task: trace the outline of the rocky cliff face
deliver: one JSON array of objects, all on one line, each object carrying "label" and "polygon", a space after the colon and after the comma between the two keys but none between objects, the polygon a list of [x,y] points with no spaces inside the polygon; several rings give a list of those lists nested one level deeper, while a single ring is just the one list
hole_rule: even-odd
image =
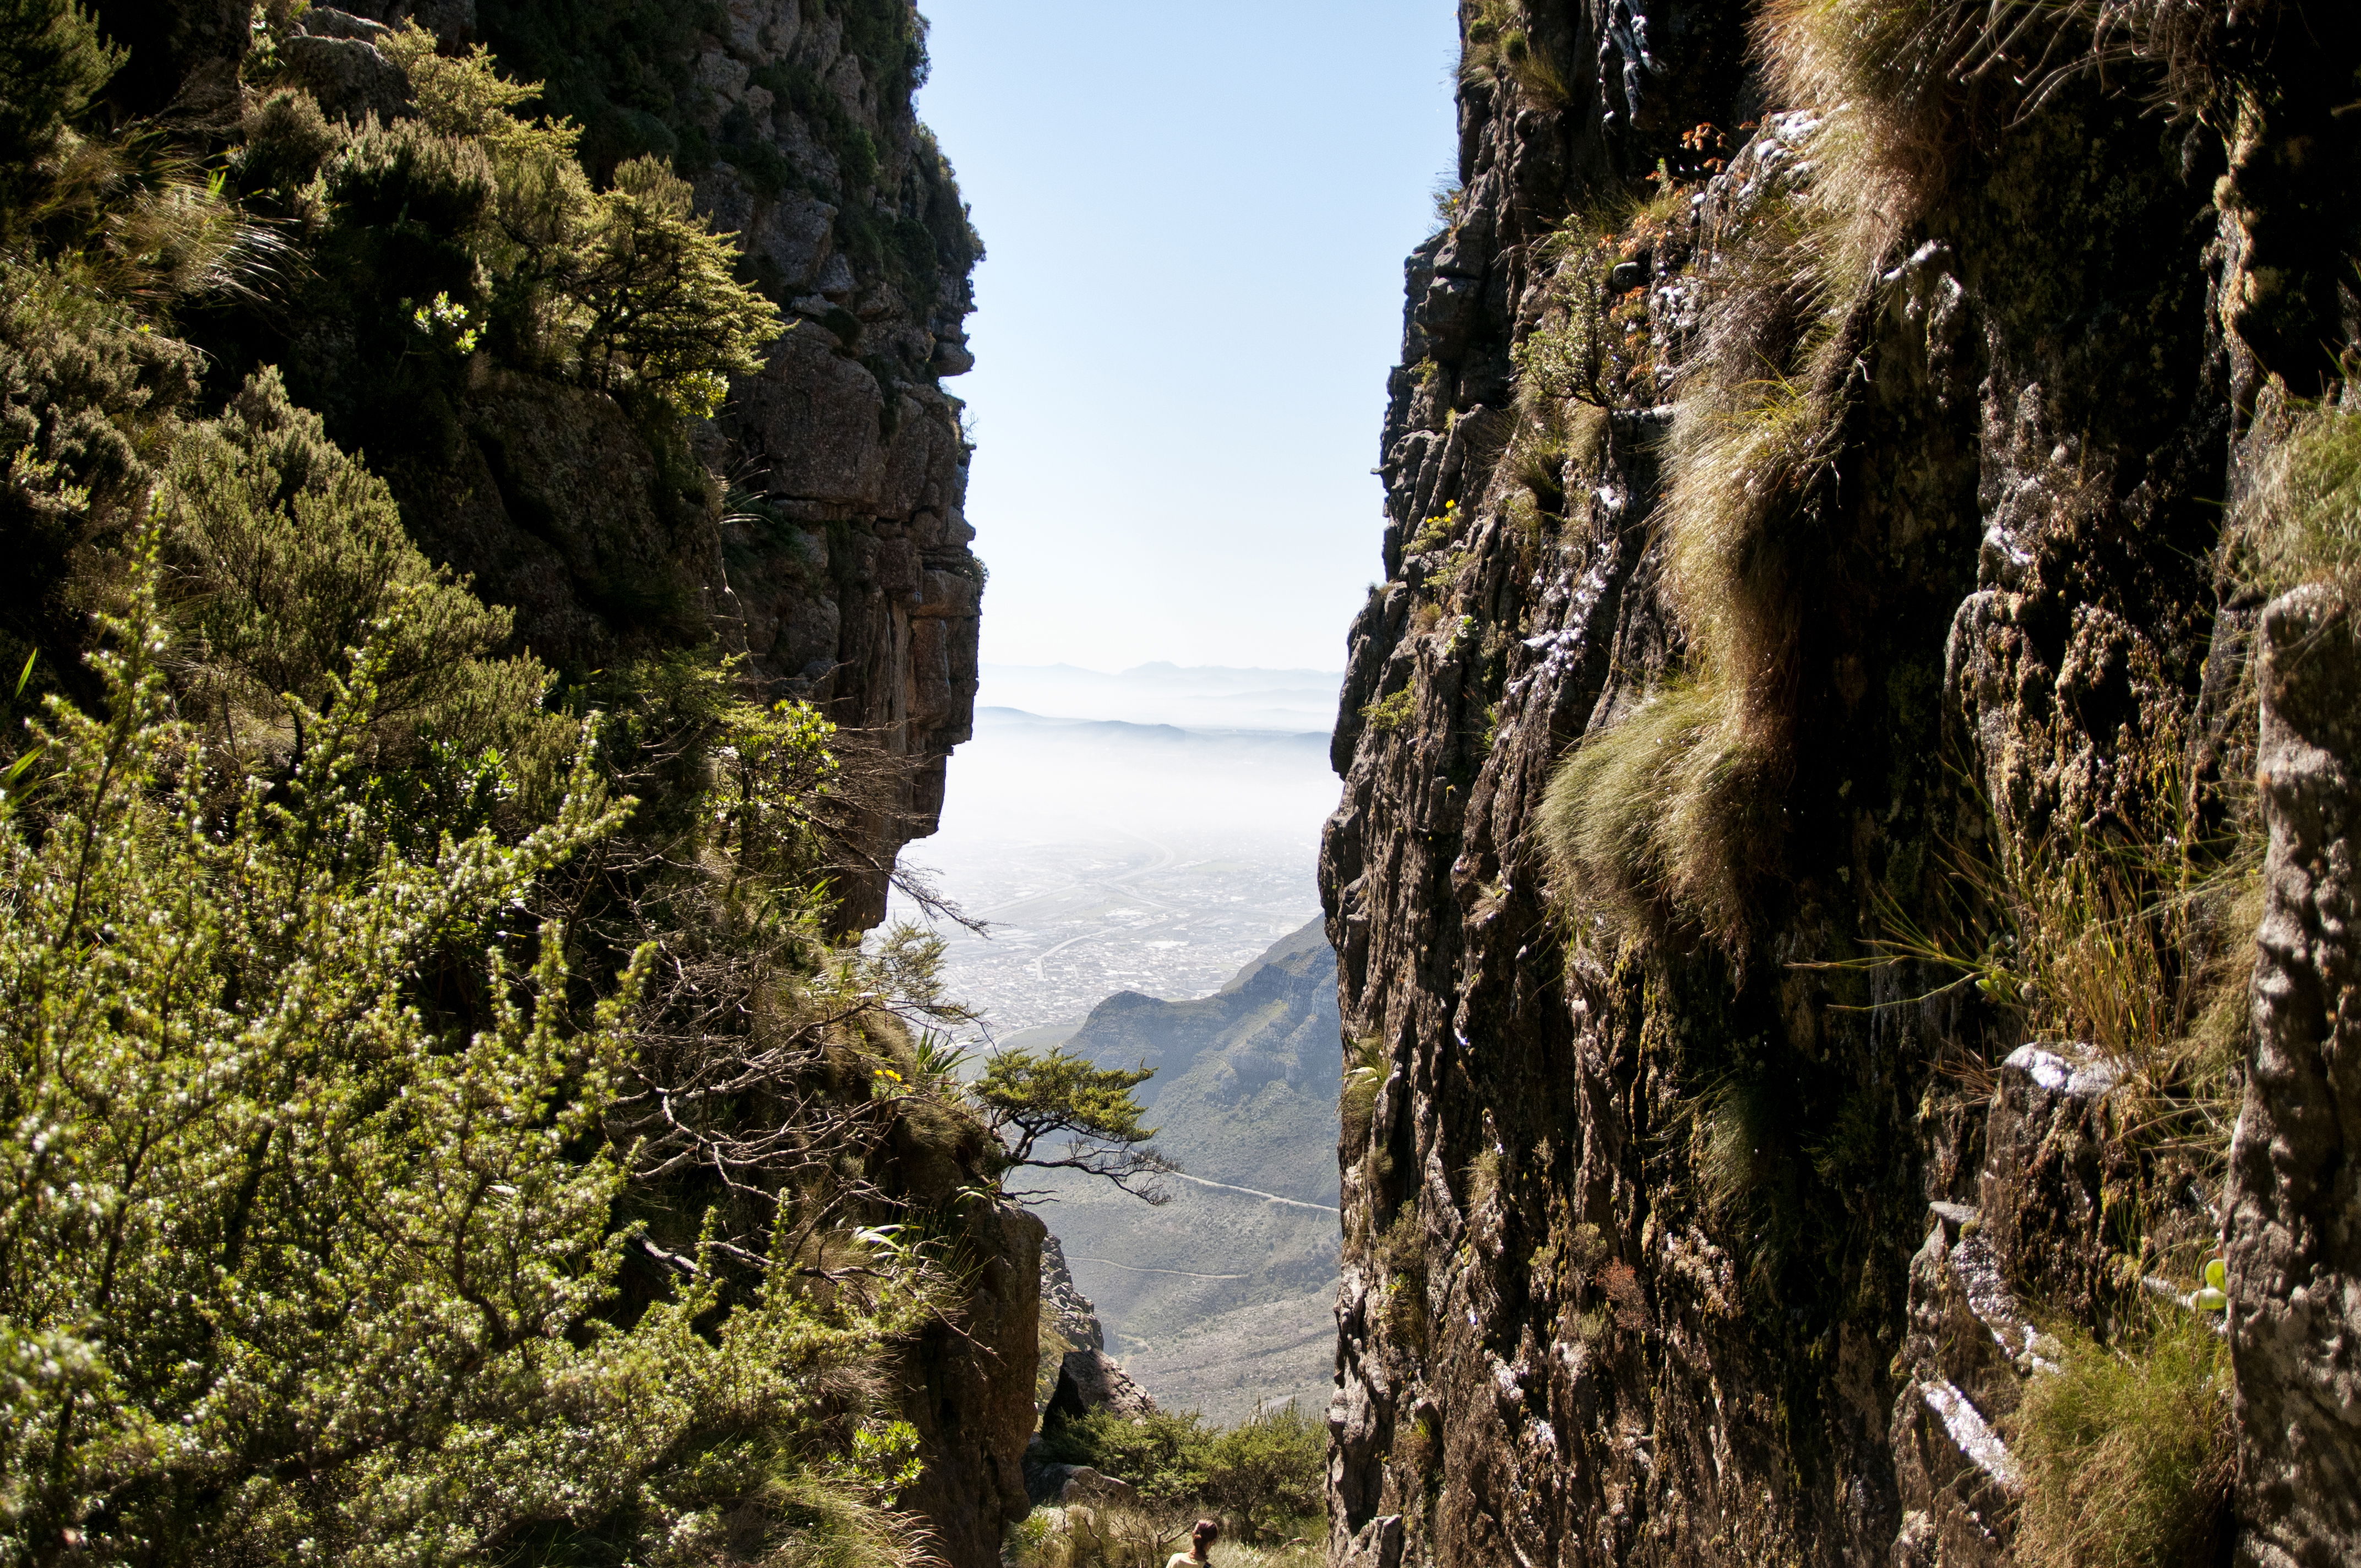
[{"label": "rocky cliff face", "polygon": [[[2340,740],[2312,738],[2327,710],[2294,702],[2259,807],[2240,803],[2257,744],[2248,649],[2260,601],[2224,554],[2222,524],[2284,424],[2284,399],[2334,389],[2353,319],[2330,274],[2353,244],[2352,25],[2283,6],[2111,5],[2040,16],[1967,5],[1739,5],[1732,0],[1469,0],[1458,192],[1409,266],[1405,341],[1383,436],[1386,582],[1356,621],[1322,872],[1348,1040],[1384,1065],[1370,1130],[1342,1147],[1346,1244],[1330,1477],[1339,1562],[1996,1563],[2034,1548],[2023,1402],[2053,1361],[2033,1325],[2133,1344],[2150,1309],[2179,1315],[2228,1223],[2245,1562],[2331,1562],[2361,1549],[2351,1522],[2305,1496],[2350,1496],[2339,1353],[2355,1311],[2332,1209],[2336,988]],[[2157,978],[2084,987],[2030,948],[2071,947],[2070,920],[2034,896],[2137,846],[2209,841],[2278,812],[2257,1025],[2229,1025],[2219,1069],[2181,1069],[2205,975],[2245,970],[2253,932],[2230,916],[2156,938]],[[2109,989],[2175,999],[2140,1041],[2093,1018]],[[2085,892],[2082,926],[2153,931],[2159,902]],[[2249,1061],[2254,1073],[2235,1156],[2227,1119]]]},{"label": "rocky cliff face", "polygon": [[[550,106],[583,121],[591,159],[609,164],[644,149],[669,155],[694,179],[699,205],[741,237],[752,273],[795,320],[752,385],[741,385],[699,456],[730,486],[710,576],[717,608],[779,696],[812,699],[888,766],[873,816],[879,864],[937,826],[949,751],[971,735],[983,570],[963,512],[968,455],[957,403],[940,384],[972,367],[962,323],[972,306],[968,273],[982,253],[946,159],[914,115],[913,94],[925,69],[923,21],[906,0],[738,0],[698,7],[572,7],[527,0],[484,0],[476,26],[512,71],[550,82]],[[885,882],[881,871],[848,885],[847,923],[863,927],[884,917]]]},{"label": "rocky cliff face", "polygon": [[[936,829],[949,751],[971,734],[983,569],[963,515],[968,447],[944,379],[972,367],[962,329],[980,247],[947,162],[912,108],[925,68],[924,24],[907,0],[739,0],[728,5],[579,5],[559,0],[360,0],[291,14],[283,75],[344,119],[405,113],[409,86],[375,44],[384,26],[415,20],[454,49],[488,45],[505,74],[545,83],[539,109],[579,123],[583,161],[599,181],[631,156],[658,153],[693,181],[698,208],[740,237],[744,272],[785,310],[792,326],[685,452],[672,452],[609,398],[529,377],[479,373],[449,411],[375,409],[353,392],[368,367],[337,321],[298,322],[283,355],[291,386],[386,470],[423,546],[517,613],[518,639],[573,678],[654,650],[719,636],[778,696],[810,699],[835,720],[866,784],[867,865],[840,881],[847,930],[884,918],[888,870],[902,845]],[[235,115],[235,60],[247,33],[194,9],[170,36],[230,52],[185,63],[179,90],[145,89],[146,106]],[[145,15],[126,3],[109,20],[136,29]]]}]

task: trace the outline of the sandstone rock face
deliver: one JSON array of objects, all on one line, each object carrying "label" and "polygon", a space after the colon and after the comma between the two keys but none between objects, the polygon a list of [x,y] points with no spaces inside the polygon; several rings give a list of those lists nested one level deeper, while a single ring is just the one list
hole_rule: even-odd
[{"label": "sandstone rock face", "polygon": [[868,820],[876,868],[847,878],[842,924],[858,930],[884,918],[887,868],[904,844],[936,829],[950,750],[971,735],[983,573],[963,513],[968,453],[957,403],[940,381],[971,367],[962,323],[973,305],[968,273],[981,252],[948,164],[915,115],[912,98],[923,25],[908,6],[844,8],[807,0],[733,0],[678,34],[642,71],[664,75],[671,101],[654,126],[609,99],[569,52],[584,46],[550,31],[560,14],[537,0],[485,0],[466,21],[512,70],[550,79],[550,107],[583,119],[593,155],[620,156],[631,136],[682,160],[702,209],[739,237],[752,272],[794,322],[760,375],[739,386],[697,455],[729,483],[713,550],[693,560],[708,603],[776,697],[804,697],[823,707],[882,783]]},{"label": "sandstone rock face", "polygon": [[1033,1359],[1038,1311],[1038,1250],[1044,1228],[1036,1217],[1012,1205],[978,1207],[967,1223],[970,1245],[981,1266],[958,1325],[932,1324],[907,1352],[902,1370],[905,1416],[918,1429],[926,1467],[902,1504],[925,1518],[943,1560],[953,1568],[988,1568],[998,1563],[1002,1532],[1029,1508],[1021,1457],[1034,1428]]},{"label": "sandstone rock face", "polygon": [[2361,951],[2356,945],[2356,852],[2361,850],[2361,646],[2338,595],[2313,587],[2274,602],[2262,616],[2260,778],[2270,828],[2267,910],[2256,970],[2254,1063],[2234,1146],[2227,1252],[2245,1466],[2239,1562],[2264,1568],[2312,1568],[2351,1562],[2361,1538]]},{"label": "sandstone rock face", "polygon": [[[1824,392],[1836,415],[1793,502],[1806,521],[1780,543],[1794,656],[1780,687],[1786,762],[1755,799],[1740,938],[1719,938],[1677,913],[1610,917],[1545,852],[1537,823],[1550,778],[1576,747],[1641,713],[1692,660],[1699,611],[1675,602],[1660,518],[1677,411],[1731,332],[1785,310],[1776,270],[1742,273],[1732,236],[1825,162],[1819,118],[1769,102],[1745,65],[1752,6],[1711,0],[1537,0],[1522,6],[1515,60],[1485,18],[1460,95],[1460,177],[1449,225],[1409,258],[1403,351],[1383,433],[1385,582],[1356,620],[1334,756],[1345,791],[1323,839],[1322,879],[1347,1037],[1382,1056],[1367,1135],[1341,1149],[1346,1244],[1331,1448],[1332,1561],[1375,1563],[1994,1563],[2008,1561],[2015,1399],[2038,1360],[2033,1307],[2081,1316],[2136,1293],[2161,1256],[2202,1256],[2224,1212],[2217,1168],[2118,1162],[2113,1064],[2058,1040],[2031,1046],[2008,1010],[1926,968],[1854,966],[1901,910],[1929,922],[1980,837],[2107,819],[2142,787],[2128,759],[2169,756],[2184,779],[2235,777],[2252,763],[2251,712],[2238,707],[2253,603],[2213,573],[2224,502],[2244,482],[2258,401],[2320,379],[2236,302],[2267,297],[2329,345],[2348,339],[2303,284],[2257,278],[2250,233],[2303,269],[2278,155],[2162,125],[2097,72],[2070,72],[2026,119],[1964,97],[1914,211],[1826,327],[1844,353]],[[2314,1043],[2256,1080],[2239,1157],[2240,1369],[2270,1359],[2295,1435],[2274,1446],[2283,1490],[2247,1500],[2301,1540],[2361,1552],[2327,1455],[2354,1341],[2332,1194],[2301,1184],[2329,1145],[2282,1155],[2302,1080],[2301,1137],[2332,1138],[2326,1019],[2336,1018],[2331,906],[2277,917]],[[1612,384],[1545,433],[1519,356],[1557,316],[1565,255],[1599,257]],[[2350,168],[2354,137],[2316,127],[2306,90],[2237,134]],[[2343,23],[2297,50],[2252,57],[2288,82],[2341,79],[2361,52]],[[2158,1195],[2149,1231],[2128,1241],[2109,1222],[2129,1190]],[[2349,238],[2356,214],[2312,182],[2306,212]],[[1630,220],[1596,215],[1654,193],[1653,170],[1678,188]],[[1592,230],[1547,246],[1572,215]]]}]

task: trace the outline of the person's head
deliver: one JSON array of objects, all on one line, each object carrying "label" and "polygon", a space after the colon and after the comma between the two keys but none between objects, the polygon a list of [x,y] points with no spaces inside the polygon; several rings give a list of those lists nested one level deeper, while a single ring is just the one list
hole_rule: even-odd
[{"label": "person's head", "polygon": [[1205,1557],[1214,1541],[1218,1537],[1220,1527],[1216,1520],[1210,1519],[1200,1519],[1194,1525],[1191,1532],[1192,1554],[1200,1558]]}]

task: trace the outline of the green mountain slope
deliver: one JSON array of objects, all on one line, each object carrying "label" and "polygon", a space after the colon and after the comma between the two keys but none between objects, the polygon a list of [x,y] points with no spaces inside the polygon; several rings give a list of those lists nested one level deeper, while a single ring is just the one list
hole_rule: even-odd
[{"label": "green mountain slope", "polygon": [[1159,1146],[1183,1168],[1169,1204],[1155,1209],[1094,1183],[1054,1173],[1038,1183],[1054,1197],[1040,1212],[1064,1244],[1076,1281],[1097,1304],[1109,1348],[1161,1404],[1230,1421],[1250,1413],[1258,1399],[1324,1407],[1333,1356],[1332,1307],[1338,1256],[1336,1146],[1340,1058],[1333,953],[1317,921],[1276,944],[1213,996],[1176,1003],[1124,992],[1107,999],[1073,1030],[1028,1031],[1016,1044],[1057,1044],[1106,1065],[1145,1063],[1158,1072],[1141,1092],[1159,1129]]}]

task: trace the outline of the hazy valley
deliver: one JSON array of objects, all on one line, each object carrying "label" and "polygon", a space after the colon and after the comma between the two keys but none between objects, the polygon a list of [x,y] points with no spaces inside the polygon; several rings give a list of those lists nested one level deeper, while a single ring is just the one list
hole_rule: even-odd
[{"label": "hazy valley", "polygon": [[941,831],[908,853],[987,933],[946,927],[948,989],[985,1015],[971,1036],[982,1046],[1063,1047],[1105,1065],[1157,1069],[1139,1096],[1189,1179],[1171,1181],[1172,1202],[1156,1209],[1091,1180],[1053,1173],[1041,1179],[1044,1220],[1063,1241],[1077,1285],[1095,1301],[1115,1354],[1160,1403],[1229,1421],[1251,1414],[1258,1399],[1325,1407],[1337,1263],[1334,965],[1318,925],[1313,870],[1319,828],[1337,792],[1326,749],[1334,678],[1310,672],[1151,667],[1118,674],[985,666],[974,736],[955,756]]}]

